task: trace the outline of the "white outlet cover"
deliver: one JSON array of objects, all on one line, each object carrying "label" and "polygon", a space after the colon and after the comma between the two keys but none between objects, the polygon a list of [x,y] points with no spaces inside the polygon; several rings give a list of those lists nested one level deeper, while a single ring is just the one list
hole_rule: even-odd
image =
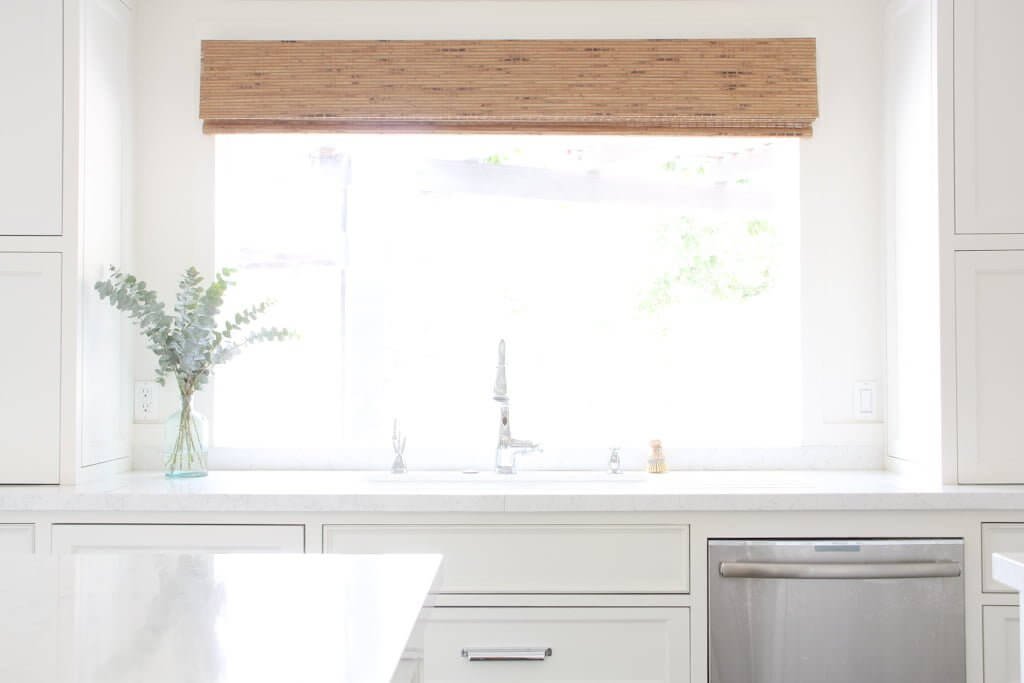
[{"label": "white outlet cover", "polygon": [[159,421],[158,399],[159,391],[159,385],[154,381],[136,381],[134,387],[134,403],[133,414],[135,423],[153,423]]}]

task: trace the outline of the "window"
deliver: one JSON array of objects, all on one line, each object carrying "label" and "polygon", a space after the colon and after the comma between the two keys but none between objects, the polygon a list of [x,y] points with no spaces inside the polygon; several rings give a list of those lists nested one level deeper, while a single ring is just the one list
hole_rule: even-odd
[{"label": "window", "polygon": [[298,458],[315,454],[334,467],[388,464],[392,417],[400,417],[408,436],[407,460],[418,467],[490,467],[497,436],[497,409],[491,397],[499,339],[506,339],[513,434],[545,443],[545,465],[595,466],[610,445],[641,446],[654,437],[673,447],[756,448],[799,446],[801,418],[799,243],[799,148],[796,140],[720,137],[445,135],[269,135],[221,135],[216,138],[216,256],[218,265],[238,268],[234,304],[274,298],[273,323],[296,329],[302,339],[253,349],[219,371],[214,386],[214,447],[224,452],[275,452]]}]

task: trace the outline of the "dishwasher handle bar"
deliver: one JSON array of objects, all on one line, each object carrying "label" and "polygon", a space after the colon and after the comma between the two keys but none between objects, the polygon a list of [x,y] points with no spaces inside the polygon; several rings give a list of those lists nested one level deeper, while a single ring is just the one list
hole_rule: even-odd
[{"label": "dishwasher handle bar", "polygon": [[724,578],[757,579],[916,579],[925,578],[953,578],[961,576],[962,571],[960,563],[952,561],[922,561],[900,562],[858,563],[797,563],[775,562],[725,561],[719,564],[719,574]]}]

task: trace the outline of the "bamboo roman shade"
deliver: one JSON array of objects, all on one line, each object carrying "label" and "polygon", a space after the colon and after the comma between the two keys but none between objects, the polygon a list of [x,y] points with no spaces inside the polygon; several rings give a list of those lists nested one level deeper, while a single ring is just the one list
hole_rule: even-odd
[{"label": "bamboo roman shade", "polygon": [[812,38],[781,39],[678,40],[315,41],[203,41],[199,113],[207,133],[258,132],[470,132],[706,134],[808,136],[817,114],[816,41]]}]

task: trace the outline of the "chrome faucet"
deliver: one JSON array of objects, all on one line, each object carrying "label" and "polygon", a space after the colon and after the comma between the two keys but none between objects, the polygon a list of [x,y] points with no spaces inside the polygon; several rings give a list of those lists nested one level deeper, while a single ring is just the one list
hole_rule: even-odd
[{"label": "chrome faucet", "polygon": [[499,437],[496,452],[496,472],[502,474],[515,474],[517,470],[517,457],[522,454],[543,451],[541,444],[531,441],[512,438],[509,417],[509,402],[505,364],[505,340],[500,340],[499,345],[497,370],[493,394],[493,400],[499,403]]}]

